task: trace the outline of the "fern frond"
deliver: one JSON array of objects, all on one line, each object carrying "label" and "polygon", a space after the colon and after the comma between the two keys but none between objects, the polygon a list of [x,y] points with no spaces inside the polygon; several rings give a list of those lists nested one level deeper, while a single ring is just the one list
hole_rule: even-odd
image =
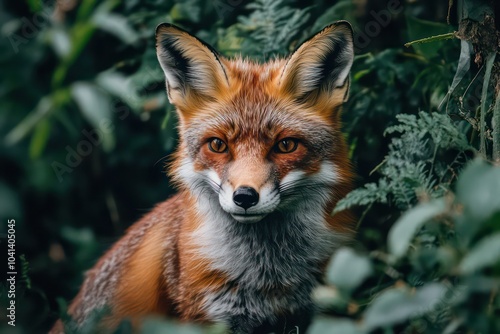
[{"label": "fern frond", "polygon": [[249,16],[245,16],[239,17],[239,22],[237,25],[240,35],[245,37],[241,47],[245,54],[257,59],[264,60],[277,55],[284,55],[289,53],[294,40],[297,40],[299,34],[303,29],[309,18],[309,8],[301,9],[291,8],[289,5],[293,2],[289,0],[257,0],[246,7],[253,10]]},{"label": "fern frond", "polygon": [[386,189],[377,183],[368,183],[362,187],[350,192],[349,194],[338,202],[335,208],[333,214],[344,210],[356,205],[365,206],[377,202],[383,203],[387,203],[387,194]]},{"label": "fern frond", "polygon": [[446,182],[446,177],[453,168],[458,159],[448,164],[436,159],[441,151],[454,151],[463,152],[472,149],[463,133],[461,133],[448,116],[436,113],[429,113],[421,112],[417,115],[401,114],[396,116],[399,123],[386,129],[385,134],[398,134],[399,136],[393,138],[389,147],[389,152],[382,167],[377,171],[382,175],[377,183],[370,183],[361,188],[354,190],[338,203],[334,212],[338,212],[353,206],[367,206],[376,203],[392,203],[402,210],[406,210],[417,202],[419,197],[423,195],[433,198],[443,196],[448,190],[449,182]]}]

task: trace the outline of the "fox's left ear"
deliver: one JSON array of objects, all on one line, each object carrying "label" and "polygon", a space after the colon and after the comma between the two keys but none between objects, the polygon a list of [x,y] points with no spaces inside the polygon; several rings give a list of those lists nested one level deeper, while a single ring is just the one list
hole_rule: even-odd
[{"label": "fox's left ear", "polygon": [[170,102],[178,107],[189,101],[197,100],[205,98],[213,98],[217,92],[228,85],[228,79],[225,68],[219,55],[211,46],[180,28],[168,23],[162,23],[156,29],[156,45],[157,57],[166,77],[167,92]]},{"label": "fox's left ear", "polygon": [[283,70],[280,80],[280,85],[282,89],[300,99],[306,98],[311,93],[321,94],[322,92],[331,93],[337,88],[342,87],[348,88],[348,75],[353,62],[354,55],[353,40],[353,31],[351,25],[346,21],[339,21],[328,26],[305,42],[290,56]]}]

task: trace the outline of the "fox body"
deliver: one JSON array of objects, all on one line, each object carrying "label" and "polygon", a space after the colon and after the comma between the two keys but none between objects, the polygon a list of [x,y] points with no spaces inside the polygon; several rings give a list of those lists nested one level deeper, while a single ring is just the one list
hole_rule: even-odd
[{"label": "fox body", "polygon": [[[123,319],[130,319],[136,327],[145,316],[156,315],[172,316],[186,321],[225,322],[236,333],[257,333],[278,332],[306,326],[312,311],[311,291],[321,280],[326,263],[334,250],[353,236],[352,217],[348,211],[331,216],[335,203],[351,189],[352,174],[346,145],[340,130],[341,107],[348,93],[348,75],[353,59],[352,30],[347,22],[341,21],[327,27],[304,43],[288,57],[261,64],[246,60],[223,58],[209,46],[185,31],[170,24],[162,24],[157,29],[157,55],[166,77],[167,94],[179,117],[180,143],[170,167],[171,174],[180,189],[178,194],[158,206],[128,230],[127,234],[112,247],[88,273],[82,288],[68,310],[78,326],[82,326],[97,309],[107,308],[109,312],[100,323],[103,328],[112,329]],[[52,332],[63,331],[60,321]]]}]

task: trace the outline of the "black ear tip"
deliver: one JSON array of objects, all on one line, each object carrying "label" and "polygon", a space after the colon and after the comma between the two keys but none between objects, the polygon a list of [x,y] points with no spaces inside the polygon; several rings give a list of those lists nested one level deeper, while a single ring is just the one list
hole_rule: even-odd
[{"label": "black ear tip", "polygon": [[165,23],[161,23],[156,27],[155,31],[155,35],[159,35],[158,34],[162,29],[175,28],[175,29],[182,30],[182,29],[170,23],[164,22]]},{"label": "black ear tip", "polygon": [[343,30],[347,31],[351,36],[352,37],[354,33],[353,30],[352,26],[348,21],[344,20],[339,20],[325,27],[323,30],[332,29],[337,30],[335,31]]},{"label": "black ear tip", "polygon": [[345,20],[339,20],[332,23],[332,25],[343,26],[348,27],[352,29],[352,26],[349,21]]}]

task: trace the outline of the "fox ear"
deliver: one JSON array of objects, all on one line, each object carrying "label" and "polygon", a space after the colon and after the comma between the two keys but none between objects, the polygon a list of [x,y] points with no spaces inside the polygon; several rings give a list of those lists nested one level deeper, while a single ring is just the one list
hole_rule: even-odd
[{"label": "fox ear", "polygon": [[320,95],[321,91],[330,93],[338,87],[344,87],[348,88],[348,75],[353,62],[354,55],[353,46],[353,33],[351,25],[346,21],[339,21],[326,27],[321,31],[299,46],[297,50],[290,56],[283,70],[280,80],[280,85],[286,92],[290,93],[300,99],[306,97],[309,93],[316,92]]},{"label": "fox ear", "polygon": [[156,45],[157,57],[166,77],[167,94],[171,103],[175,105],[183,104],[189,96],[193,94],[198,95],[203,95],[207,97],[214,97],[217,92],[223,87],[228,86],[228,81],[225,69],[220,59],[218,54],[212,47],[180,28],[167,23],[162,23],[156,29]]}]

